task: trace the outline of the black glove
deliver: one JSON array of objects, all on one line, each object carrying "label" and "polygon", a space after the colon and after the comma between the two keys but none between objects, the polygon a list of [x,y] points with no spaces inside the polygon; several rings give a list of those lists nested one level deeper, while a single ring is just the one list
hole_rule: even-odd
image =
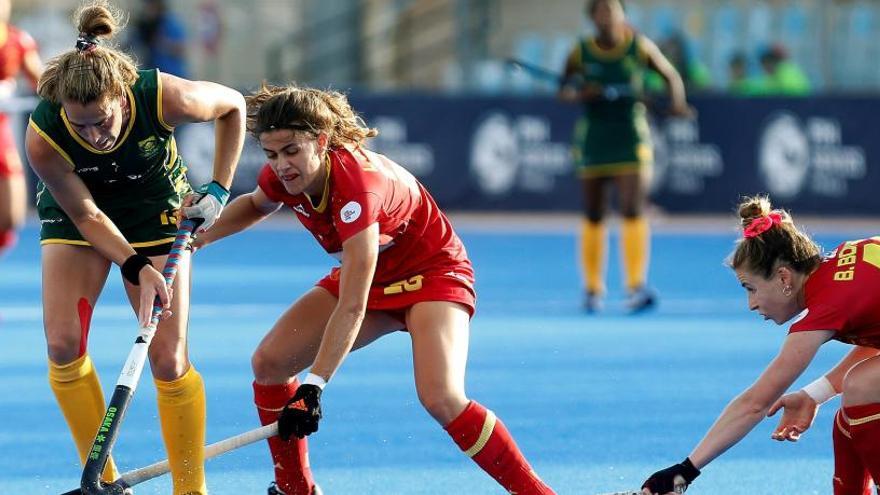
[{"label": "black glove", "polygon": [[675,492],[676,487],[675,478],[679,476],[684,479],[684,488],[681,493],[683,493],[692,482],[699,476],[700,472],[692,463],[690,459],[686,458],[683,462],[671,466],[662,470],[656,472],[647,479],[641,487],[646,488],[653,494],[665,494],[671,492]]},{"label": "black glove", "polygon": [[298,438],[302,438],[318,430],[318,423],[322,416],[320,404],[321,388],[315,385],[305,384],[299,386],[294,395],[287,403],[280,413],[278,420],[279,437],[287,442],[292,435]]}]

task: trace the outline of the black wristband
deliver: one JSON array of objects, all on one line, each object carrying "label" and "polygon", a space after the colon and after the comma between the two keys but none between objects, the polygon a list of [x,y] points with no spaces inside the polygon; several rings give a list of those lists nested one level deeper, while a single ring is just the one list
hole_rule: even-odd
[{"label": "black wristband", "polygon": [[124,278],[134,285],[139,285],[139,273],[142,268],[149,265],[152,266],[150,259],[146,256],[139,254],[134,254],[125,260],[125,262],[121,265],[120,270]]},{"label": "black wristband", "polygon": [[702,472],[694,466],[692,462],[688,457],[680,464],[684,468],[682,471],[682,475],[688,483],[693,482]]}]

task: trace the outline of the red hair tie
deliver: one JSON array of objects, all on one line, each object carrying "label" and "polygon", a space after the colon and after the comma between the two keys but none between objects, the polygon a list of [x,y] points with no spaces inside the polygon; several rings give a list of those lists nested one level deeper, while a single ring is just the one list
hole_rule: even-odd
[{"label": "red hair tie", "polygon": [[782,215],[778,213],[772,212],[767,215],[755,218],[748,226],[743,229],[743,238],[753,238],[765,232],[775,225],[781,224],[783,219]]}]

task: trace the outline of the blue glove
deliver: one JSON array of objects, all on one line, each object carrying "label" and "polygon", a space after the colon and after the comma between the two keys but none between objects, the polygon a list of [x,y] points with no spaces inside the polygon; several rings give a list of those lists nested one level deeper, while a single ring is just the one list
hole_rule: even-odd
[{"label": "blue glove", "polygon": [[183,207],[182,210],[186,218],[201,218],[203,221],[199,229],[200,232],[209,229],[216,221],[219,217],[229,197],[230,191],[215,181],[199,186],[195,191],[195,196],[190,206]]}]

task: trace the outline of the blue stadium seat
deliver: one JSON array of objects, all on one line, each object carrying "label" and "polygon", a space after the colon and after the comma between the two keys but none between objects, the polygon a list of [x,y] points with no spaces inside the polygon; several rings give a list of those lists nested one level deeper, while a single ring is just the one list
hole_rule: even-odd
[{"label": "blue stadium seat", "polygon": [[651,19],[648,28],[647,34],[655,40],[666,38],[681,28],[681,14],[679,10],[667,5],[662,5],[656,7],[651,10]]},{"label": "blue stadium seat", "polygon": [[767,4],[758,4],[749,9],[748,22],[746,28],[747,41],[750,49],[756,49],[767,45],[773,41],[773,12]]},{"label": "blue stadium seat", "polygon": [[544,63],[549,70],[558,71],[562,70],[566,59],[578,38],[576,35],[568,33],[558,32],[550,38],[548,45],[548,51],[546,60]]},{"label": "blue stadium seat", "polygon": [[837,30],[842,36],[832,37],[832,52],[831,71],[832,77],[836,84],[846,88],[863,88],[869,85],[877,83],[877,72],[873,65],[864,61],[874,60],[878,53],[876,46],[877,27],[876,20],[877,11],[875,7],[866,2],[858,2],[848,7],[844,7]]},{"label": "blue stadium seat", "polygon": [[708,42],[712,48],[712,52],[706,61],[711,72],[712,80],[723,86],[728,82],[728,70],[729,60],[732,54],[741,48],[741,42],[743,19],[743,14],[739,8],[729,5],[725,5],[716,10],[712,18],[710,31],[712,38]]},{"label": "blue stadium seat", "polygon": [[544,60],[546,53],[546,40],[539,33],[529,32],[520,36],[515,40],[513,50],[513,56],[518,59],[535,64],[539,64]]},{"label": "blue stadium seat", "polygon": [[805,8],[800,4],[791,4],[782,9],[780,22],[778,39],[786,46],[792,57],[805,71],[813,83],[821,83],[822,77],[822,69],[820,65],[820,58],[816,55],[821,52],[820,37],[811,36],[811,26],[818,26],[817,14]]},{"label": "blue stadium seat", "polygon": [[506,70],[503,62],[492,59],[486,59],[475,63],[473,69],[473,78],[475,89],[481,92],[494,94],[503,92],[508,81],[512,78],[512,74]]},{"label": "blue stadium seat", "polygon": [[626,13],[627,21],[639,31],[644,31],[646,27],[645,16],[645,9],[640,5],[631,2],[626,4]]}]

